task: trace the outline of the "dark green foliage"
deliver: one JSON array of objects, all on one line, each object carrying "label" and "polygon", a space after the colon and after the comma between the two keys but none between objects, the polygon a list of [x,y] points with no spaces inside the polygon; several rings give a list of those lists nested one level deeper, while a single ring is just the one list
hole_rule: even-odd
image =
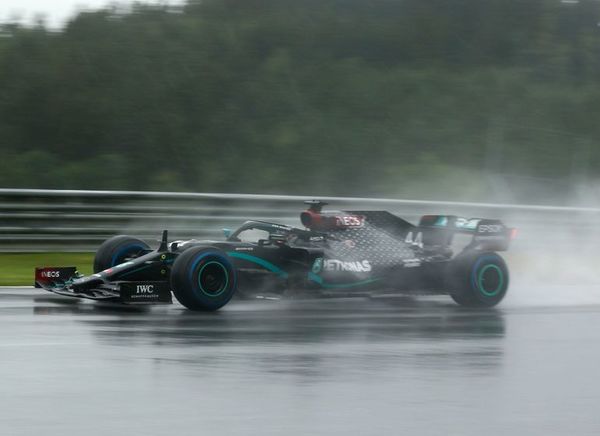
[{"label": "dark green foliage", "polygon": [[3,26],[0,42],[0,187],[135,189],[421,197],[482,200],[491,195],[488,173],[502,174],[505,180],[531,180],[562,189],[573,181],[573,174],[598,177],[600,123],[600,2],[583,0],[578,4],[563,4],[556,0],[194,0],[180,10],[141,5],[124,15],[109,9],[77,15],[60,33],[42,27]]}]

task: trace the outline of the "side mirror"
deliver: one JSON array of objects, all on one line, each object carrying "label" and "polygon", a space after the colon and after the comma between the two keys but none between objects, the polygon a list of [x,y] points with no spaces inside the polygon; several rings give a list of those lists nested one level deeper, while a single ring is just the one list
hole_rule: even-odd
[{"label": "side mirror", "polygon": [[228,228],[223,228],[222,230],[225,237],[225,238],[229,238],[231,236],[232,232],[232,230]]},{"label": "side mirror", "polygon": [[258,241],[258,245],[259,247],[263,247],[266,246],[271,245],[271,241],[267,239],[261,239],[259,240]]}]

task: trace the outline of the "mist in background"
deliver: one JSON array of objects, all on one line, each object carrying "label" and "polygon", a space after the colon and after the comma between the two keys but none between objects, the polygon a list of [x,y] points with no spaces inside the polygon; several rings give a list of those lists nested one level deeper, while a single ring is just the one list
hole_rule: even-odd
[{"label": "mist in background", "polygon": [[269,193],[363,196],[518,203],[549,203],[571,205],[596,205],[600,197],[599,172],[600,104],[600,2],[544,0],[302,0],[202,0],[180,5],[139,4],[127,8],[116,6],[76,15],[59,30],[42,23],[28,25],[6,22],[0,28],[0,178],[1,187]]},{"label": "mist in background", "polygon": [[[43,26],[52,29],[59,30],[76,14],[82,12],[96,10],[110,5],[111,10],[123,12],[131,12],[130,6],[135,0],[121,0],[116,4],[110,0],[3,0],[0,3],[0,22],[4,22],[9,21],[13,23],[30,24],[43,23]],[[183,4],[184,0],[143,0],[147,4],[179,5]]]}]

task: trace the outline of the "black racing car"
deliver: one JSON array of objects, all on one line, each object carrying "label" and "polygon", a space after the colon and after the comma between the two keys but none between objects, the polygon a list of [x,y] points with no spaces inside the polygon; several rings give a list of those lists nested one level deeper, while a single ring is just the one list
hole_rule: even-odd
[{"label": "black racing car", "polygon": [[505,262],[497,252],[506,250],[515,232],[498,220],[482,219],[468,219],[447,215],[426,215],[415,225],[386,211],[323,211],[324,202],[308,201],[309,207],[300,216],[304,228],[259,221],[248,221],[235,231],[224,230],[226,239],[221,241],[184,240],[169,242],[165,231],[159,248],[153,251],[144,241],[128,236],[116,236],[104,242],[97,251],[94,262],[94,275],[81,276],[74,267],[61,268],[51,267],[36,268],[36,286],[61,295],[131,304],[172,303],[171,291],[182,305],[192,310],[216,310],[222,307],[238,292],[244,295],[292,295],[309,292],[327,295],[352,295],[386,293],[430,293],[449,294],[459,305],[474,307],[490,307],[499,303],[505,295],[509,284],[509,273]]}]

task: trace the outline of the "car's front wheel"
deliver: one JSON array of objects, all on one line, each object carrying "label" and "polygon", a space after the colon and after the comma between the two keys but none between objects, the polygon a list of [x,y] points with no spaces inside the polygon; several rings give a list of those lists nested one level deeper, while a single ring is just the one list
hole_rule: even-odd
[{"label": "car's front wheel", "polygon": [[192,247],[181,254],[174,262],[170,277],[172,291],[179,302],[190,310],[207,311],[215,311],[227,304],[236,291],[237,285],[236,269],[227,255],[219,249],[212,247]]},{"label": "car's front wheel", "polygon": [[96,253],[94,260],[94,273],[100,272],[124,262],[127,259],[138,257],[151,251],[150,247],[145,242],[133,237],[124,235],[121,235],[110,238],[101,244]]},{"label": "car's front wheel", "polygon": [[492,307],[498,304],[505,297],[509,283],[509,272],[505,262],[501,256],[493,252],[471,252],[459,256],[453,261],[449,269],[446,284],[453,300],[460,305],[470,307]]}]

